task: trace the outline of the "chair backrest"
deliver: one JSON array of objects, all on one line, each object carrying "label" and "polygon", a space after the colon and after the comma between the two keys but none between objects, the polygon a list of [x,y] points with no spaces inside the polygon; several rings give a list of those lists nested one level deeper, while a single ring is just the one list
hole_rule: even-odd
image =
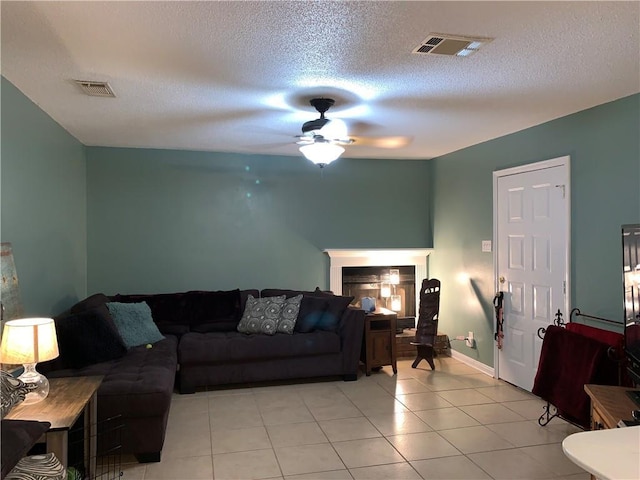
[{"label": "chair backrest", "polygon": [[433,344],[437,335],[438,320],[440,297],[440,281],[436,279],[424,279],[421,286],[418,325],[417,323],[415,338],[416,342],[421,343]]}]

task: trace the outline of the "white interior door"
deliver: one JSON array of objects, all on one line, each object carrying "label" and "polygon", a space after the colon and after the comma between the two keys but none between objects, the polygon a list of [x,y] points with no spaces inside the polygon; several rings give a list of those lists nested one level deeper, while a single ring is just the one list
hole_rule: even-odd
[{"label": "white interior door", "polygon": [[531,392],[537,369],[542,341],[537,334],[538,328],[547,326],[553,322],[555,314],[559,310],[567,321],[569,305],[568,297],[570,197],[569,192],[569,156],[494,173],[494,206],[496,281],[498,291],[504,292],[504,332],[503,347],[496,354],[496,376]]}]

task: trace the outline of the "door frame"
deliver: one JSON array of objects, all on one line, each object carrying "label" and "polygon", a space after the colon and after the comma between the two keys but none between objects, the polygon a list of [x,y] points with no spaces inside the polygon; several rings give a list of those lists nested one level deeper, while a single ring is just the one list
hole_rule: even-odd
[{"label": "door frame", "polygon": [[[571,205],[571,180],[570,155],[564,156],[537,162],[495,171],[493,173],[493,267],[494,287],[496,292],[499,291],[498,268],[498,250],[500,247],[498,240],[497,210],[498,204],[498,180],[503,177],[540,170],[546,169],[559,166],[565,168],[566,182],[564,195],[566,200],[565,205],[567,221],[565,235],[566,240],[565,245],[565,280],[566,292],[564,300],[565,316],[570,313],[571,297]],[[499,349],[494,344],[494,378],[499,379]],[[495,330],[495,315],[492,319],[492,330]],[[569,319],[565,317],[564,321],[568,323]]]}]

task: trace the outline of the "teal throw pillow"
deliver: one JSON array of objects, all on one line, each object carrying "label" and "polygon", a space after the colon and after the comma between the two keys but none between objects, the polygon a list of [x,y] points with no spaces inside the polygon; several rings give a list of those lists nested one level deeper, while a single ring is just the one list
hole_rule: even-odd
[{"label": "teal throw pillow", "polygon": [[136,303],[130,303],[110,302],[106,304],[126,347],[130,348],[141,345],[152,344],[165,338],[158,329],[152,318],[151,310],[146,302]]}]

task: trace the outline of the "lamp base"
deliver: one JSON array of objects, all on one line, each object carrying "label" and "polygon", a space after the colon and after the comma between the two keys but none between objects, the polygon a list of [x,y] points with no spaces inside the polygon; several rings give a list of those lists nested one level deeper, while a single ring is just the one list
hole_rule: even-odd
[{"label": "lamp base", "polygon": [[17,378],[26,384],[35,384],[36,388],[28,392],[25,397],[24,404],[32,404],[37,403],[45,399],[48,395],[50,386],[47,378],[35,370],[36,364],[32,363],[30,364],[24,364],[24,372]]}]

